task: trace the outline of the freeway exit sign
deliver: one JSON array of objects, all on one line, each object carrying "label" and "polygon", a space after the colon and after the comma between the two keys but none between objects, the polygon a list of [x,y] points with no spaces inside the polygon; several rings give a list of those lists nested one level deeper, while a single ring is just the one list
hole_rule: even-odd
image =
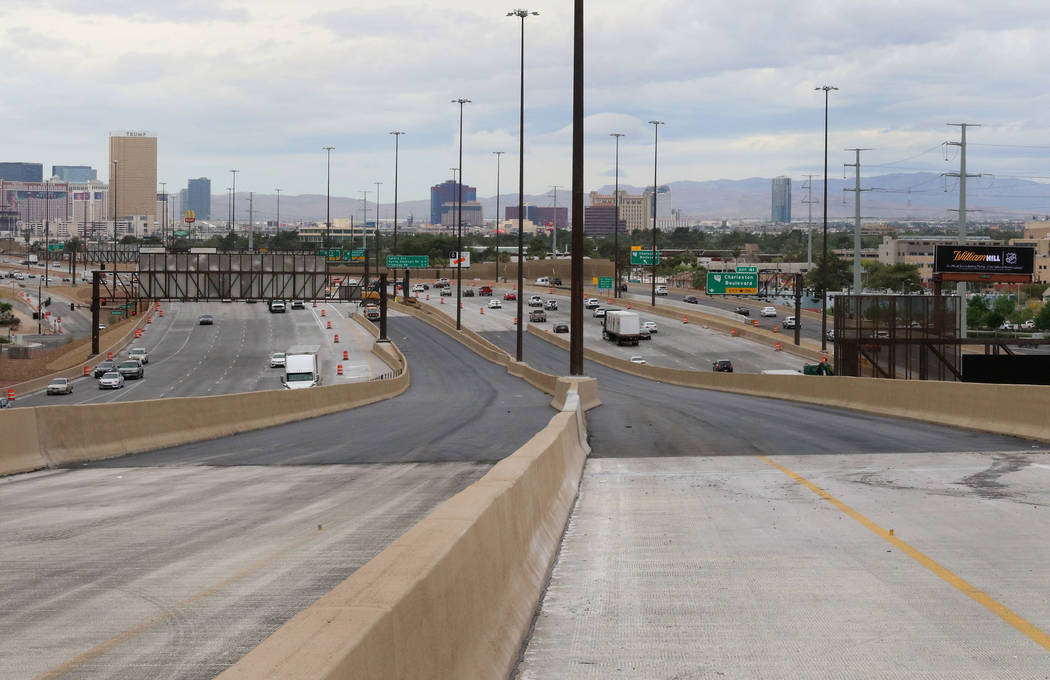
[{"label": "freeway exit sign", "polygon": [[609,276],[601,276],[597,278],[596,284],[599,289],[611,289],[612,285],[613,277]]},{"label": "freeway exit sign", "polygon": [[64,243],[53,243],[48,245],[48,249],[50,252],[63,251],[64,249]]},{"label": "freeway exit sign", "polygon": [[754,265],[737,265],[735,269],[737,273],[758,273],[758,267]]},{"label": "freeway exit sign", "polygon": [[388,269],[429,268],[429,255],[388,255],[386,261],[386,265]]},{"label": "freeway exit sign", "polygon": [[706,291],[708,295],[758,295],[758,272],[708,272]]},{"label": "freeway exit sign", "polygon": [[[650,266],[654,264],[653,259],[653,250],[632,250],[630,253],[630,264],[634,266]],[[655,264],[660,264],[660,252],[656,250]]]},{"label": "freeway exit sign", "polygon": [[365,259],[365,249],[361,248],[357,248],[359,249],[345,250],[343,253],[343,259],[351,261],[361,261]]}]

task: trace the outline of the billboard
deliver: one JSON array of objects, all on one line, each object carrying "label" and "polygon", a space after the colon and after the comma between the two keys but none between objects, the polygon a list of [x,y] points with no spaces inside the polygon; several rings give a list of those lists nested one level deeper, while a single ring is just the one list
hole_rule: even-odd
[{"label": "billboard", "polygon": [[934,273],[1003,274],[1031,275],[1034,270],[1034,249],[1030,246],[983,246],[961,245],[938,245],[935,250]]}]

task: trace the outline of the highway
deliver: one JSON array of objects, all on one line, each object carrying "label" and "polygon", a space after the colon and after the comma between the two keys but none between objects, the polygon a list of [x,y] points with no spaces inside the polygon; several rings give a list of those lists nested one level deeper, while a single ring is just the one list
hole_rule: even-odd
[{"label": "highway", "polygon": [[95,464],[0,478],[0,677],[9,680],[40,678],[210,679],[381,550],[436,505],[481,476],[493,462],[518,448],[551,419],[550,399],[421,321],[403,317],[390,319],[390,334],[409,359],[413,385],[401,397],[349,411],[255,432]]},{"label": "highway", "polygon": [[[285,351],[294,345],[315,345],[321,348],[324,375],[327,382],[366,380],[390,369],[370,353],[373,337],[349,318],[357,307],[352,304],[322,304],[317,307],[271,314],[264,303],[184,303],[162,303],[163,317],[155,315],[140,339],[133,340],[114,360],[126,359],[127,351],[135,347],[146,347],[150,357],[142,380],[127,380],[124,389],[100,391],[93,377],[75,380],[73,395],[47,395],[42,392],[17,398],[15,407],[75,403],[100,403],[186,396],[202,396],[281,388],[282,368],[269,368],[269,355],[275,351]],[[212,326],[198,324],[200,314],[210,314],[215,318]],[[337,364],[343,364],[344,376],[337,376]],[[338,346],[332,340],[336,332],[342,334]],[[344,348],[350,353],[347,361],[341,359]],[[333,331],[326,330],[328,320],[333,322]],[[88,364],[94,369],[97,361]]]},{"label": "highway", "polygon": [[[800,370],[807,360],[791,354],[788,337],[783,338],[785,351],[777,352],[772,347],[710,329],[697,322],[684,324],[679,321],[640,312],[640,320],[656,322],[658,331],[647,341],[641,341],[638,346],[619,346],[601,338],[601,318],[594,318],[592,310],[584,310],[585,346],[624,359],[639,355],[652,365],[691,370],[710,370],[713,362],[724,359],[734,361],[734,371],[756,373],[766,370]],[[516,301],[502,301],[506,288],[495,288],[496,299],[500,299],[503,305],[501,309],[488,308],[489,297],[464,297],[462,317],[466,325],[478,331],[492,331],[511,330],[516,312]],[[544,300],[553,299],[559,302],[559,310],[546,312],[547,322],[529,323],[544,330],[551,330],[555,323],[569,323],[569,298],[559,294],[540,294]],[[431,305],[455,317],[455,296],[444,297],[444,305],[436,291],[431,291],[429,301],[423,293],[419,299],[421,303]],[[526,292],[525,318],[531,308],[527,304],[530,293]],[[605,298],[600,298],[603,307],[610,307]],[[614,304],[613,307],[624,309],[624,305]]]}]

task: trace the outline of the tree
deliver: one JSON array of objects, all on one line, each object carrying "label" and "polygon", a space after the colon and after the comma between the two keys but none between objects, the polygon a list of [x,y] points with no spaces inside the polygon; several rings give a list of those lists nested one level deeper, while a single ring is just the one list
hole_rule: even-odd
[{"label": "tree", "polygon": [[876,262],[864,262],[863,266],[867,273],[867,287],[874,289],[888,289],[895,292],[906,293],[915,292],[921,288],[921,277],[918,265],[900,264],[889,265]]},{"label": "tree", "polygon": [[991,310],[985,298],[978,296],[974,296],[967,304],[967,325],[971,327],[981,327],[987,323],[987,318]]},{"label": "tree", "polygon": [[1044,304],[1043,306],[1035,317],[1035,324],[1038,329],[1043,330],[1050,330],[1050,304]]},{"label": "tree", "polygon": [[825,290],[839,290],[847,286],[851,282],[852,277],[848,263],[830,251],[825,259],[823,255],[818,255],[813,268],[805,276],[806,286],[814,291],[814,295],[821,296]]}]

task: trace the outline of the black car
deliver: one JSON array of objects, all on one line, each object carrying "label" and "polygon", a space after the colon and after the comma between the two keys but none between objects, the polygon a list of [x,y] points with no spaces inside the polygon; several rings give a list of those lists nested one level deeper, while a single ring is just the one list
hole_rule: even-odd
[{"label": "black car", "polygon": [[99,363],[94,370],[94,377],[97,379],[107,372],[111,372],[116,370],[116,363],[108,360]]},{"label": "black car", "polygon": [[470,288],[464,290],[462,294],[464,298],[465,297],[474,297],[475,293],[474,289]]},{"label": "black car", "polygon": [[733,365],[731,361],[727,360],[721,360],[713,362],[712,366],[712,370],[716,372],[733,372]]},{"label": "black car", "polygon": [[552,285],[557,286],[561,286],[563,281],[559,278],[553,278],[552,281]]},{"label": "black car", "polygon": [[737,306],[734,310],[735,313],[745,316],[750,316],[750,308],[743,306]]},{"label": "black car", "polygon": [[554,333],[570,333],[569,325],[565,323],[559,323],[554,325],[552,329]]},{"label": "black car", "polygon": [[694,304],[698,304],[698,297],[691,295],[689,295],[682,298],[682,301],[687,303]]},{"label": "black car", "polygon": [[[213,316],[206,314],[199,316],[199,325],[213,325]],[[254,302],[253,300],[248,302]]]}]

